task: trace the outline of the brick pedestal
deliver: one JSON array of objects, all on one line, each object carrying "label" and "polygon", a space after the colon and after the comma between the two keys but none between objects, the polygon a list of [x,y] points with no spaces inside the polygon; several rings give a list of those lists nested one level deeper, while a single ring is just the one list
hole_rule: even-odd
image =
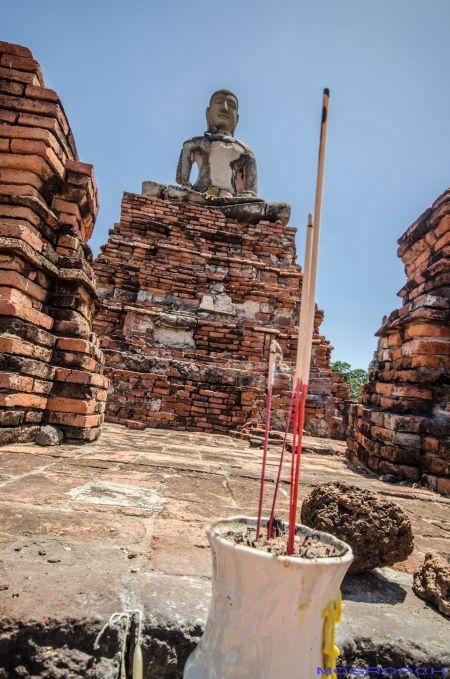
[{"label": "brick pedestal", "polygon": [[52,90],[45,88],[41,69],[27,48],[0,42],[0,426],[0,443],[33,440],[42,424],[52,424],[61,429],[67,439],[91,440],[99,436],[106,396],[107,381],[102,375],[103,356],[92,328],[92,316],[98,302],[91,265],[92,255],[86,243],[91,234],[98,209],[97,191],[92,166],[79,162],[69,123],[57,94]]},{"label": "brick pedestal", "polygon": [[[116,224],[94,265],[102,305],[93,325],[105,354],[105,374],[112,379],[106,417],[114,422],[189,430],[225,432],[263,423],[269,343],[274,338],[281,344],[288,369],[295,357],[297,340],[295,325],[298,317],[302,275],[300,267],[295,264],[295,228],[264,222],[251,226],[226,218],[218,211],[126,192],[123,199],[120,223]],[[340,398],[348,398],[348,389],[341,375],[331,371],[329,364],[331,346],[317,331],[324,313],[317,310],[310,397],[307,406],[307,429],[314,434],[333,435],[341,423],[336,407]],[[272,425],[277,429],[283,428],[289,401],[290,383],[288,375],[276,379]]]},{"label": "brick pedestal", "polygon": [[379,344],[372,366],[369,383],[363,387],[363,392],[358,404],[352,404],[347,442],[350,458],[362,460],[368,467],[381,473],[390,473],[402,478],[422,482],[440,492],[450,493],[450,210],[450,190],[448,190],[413,224],[399,240],[398,254],[404,263],[407,282],[399,293],[403,303],[402,308],[393,312],[378,332]]}]

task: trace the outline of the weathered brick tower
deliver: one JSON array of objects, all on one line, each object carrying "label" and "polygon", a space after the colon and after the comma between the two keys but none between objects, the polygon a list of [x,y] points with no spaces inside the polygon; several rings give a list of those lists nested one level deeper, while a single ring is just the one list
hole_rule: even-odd
[{"label": "weathered brick tower", "polygon": [[373,470],[414,481],[420,480],[442,493],[450,493],[450,190],[448,190],[400,237],[398,253],[404,263],[407,282],[398,294],[402,298],[403,306],[391,314],[377,334],[380,338],[368,384],[364,385],[359,404],[351,405],[347,444],[350,458],[360,460]]},{"label": "weathered brick tower", "polygon": [[[270,341],[275,338],[282,347],[287,367],[292,366],[297,344],[296,329],[301,291],[302,272],[295,262],[295,228],[265,221],[254,224],[243,223],[225,216],[221,211],[146,195],[124,193],[120,223],[116,224],[94,265],[102,306],[93,323],[106,358],[105,373],[111,380],[106,420],[137,426],[147,426],[203,431],[225,432],[260,423],[264,418],[265,386]],[[307,430],[316,435],[334,435],[341,423],[336,404],[348,396],[348,388],[341,375],[331,371],[329,364],[331,346],[317,331],[324,313],[317,310],[310,395],[307,406]],[[289,401],[290,377],[281,375],[276,382],[272,426],[283,428]]]},{"label": "weathered brick tower", "polygon": [[45,88],[41,69],[27,48],[0,42],[0,394],[0,444],[34,439],[42,424],[52,424],[59,428],[68,440],[91,440],[99,436],[106,396],[107,381],[102,375],[103,357],[92,329],[92,314],[98,302],[91,265],[92,257],[86,242],[91,235],[98,210],[97,190],[92,166],[79,162],[71,130],[59,98],[54,91]]}]

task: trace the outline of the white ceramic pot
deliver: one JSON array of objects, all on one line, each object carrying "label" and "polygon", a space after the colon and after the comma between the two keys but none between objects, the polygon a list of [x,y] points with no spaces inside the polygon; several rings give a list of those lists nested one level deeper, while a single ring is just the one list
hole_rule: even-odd
[{"label": "white ceramic pot", "polygon": [[[330,664],[330,658],[324,655],[324,635],[334,645],[333,615],[327,618],[325,613],[336,609],[335,603],[339,602],[341,582],[353,558],[350,546],[332,536],[298,524],[297,532],[317,536],[320,540],[337,548],[342,556],[312,559],[276,556],[241,544],[235,544],[221,535],[230,530],[243,530],[235,524],[256,528],[256,519],[245,517],[232,517],[228,519],[217,519],[207,526],[206,531],[211,548],[213,563],[212,598],[204,634],[200,642],[188,659],[184,671],[183,679],[310,679],[318,675],[318,669]],[[261,525],[268,525],[265,519]]]}]

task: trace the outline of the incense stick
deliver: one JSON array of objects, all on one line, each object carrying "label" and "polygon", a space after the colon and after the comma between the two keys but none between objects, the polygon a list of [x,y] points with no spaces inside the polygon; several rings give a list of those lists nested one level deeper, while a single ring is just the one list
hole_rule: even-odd
[{"label": "incense stick", "polygon": [[[289,525],[295,524],[296,508],[293,490],[295,486],[296,473],[295,464],[298,447],[297,442],[299,434],[298,428],[299,424],[301,405],[302,388],[301,379],[301,369],[303,365],[304,354],[307,341],[306,334],[308,311],[311,267],[312,259],[313,233],[313,215],[309,212],[306,238],[305,253],[299,323],[299,332],[298,337],[296,366],[294,378],[293,391],[291,399],[295,399],[295,406],[291,463],[291,472],[290,477],[291,487],[289,509]],[[291,542],[293,550],[293,536],[288,541],[288,554],[292,552],[290,548]]]},{"label": "incense stick", "polygon": [[[306,239],[304,268],[301,299],[296,364],[289,410],[274,493],[272,507],[268,527],[267,538],[271,537],[272,528],[284,457],[292,413],[294,409],[293,436],[290,477],[289,526],[287,554],[293,555],[299,492],[300,469],[306,406],[311,361],[315,311],[315,303],[323,189],[326,143],[328,120],[329,90],[325,88],[323,97],[321,129],[315,203],[315,221],[309,213]],[[260,536],[270,422],[270,416],[276,354],[282,351],[276,342],[272,340],[269,351],[269,359],[264,444],[256,535],[257,540]]]},{"label": "incense stick", "polygon": [[287,444],[287,437],[289,432],[292,413],[295,395],[295,391],[292,389],[291,395],[288,415],[287,417],[285,431],[279,465],[275,488],[271,512],[268,525],[267,538],[268,540],[272,535],[272,531],[278,494],[285,452]]},{"label": "incense stick", "polygon": [[270,426],[270,417],[272,394],[274,380],[276,356],[282,354],[279,344],[274,340],[272,340],[269,350],[269,363],[267,385],[267,398],[266,405],[265,428],[262,468],[261,474],[260,491],[258,513],[256,531],[256,539],[258,539],[260,535],[260,530],[262,515],[263,500],[265,480],[265,474],[267,458],[269,432]]},{"label": "incense stick", "polygon": [[314,224],[312,231],[311,255],[308,260],[308,244],[309,228],[307,234],[307,246],[305,268],[309,266],[308,275],[303,279],[307,286],[302,286],[302,296],[297,354],[296,377],[296,391],[297,395],[296,406],[297,415],[294,419],[293,445],[291,463],[291,479],[288,548],[288,555],[293,554],[298,502],[303,431],[307,395],[309,380],[314,326],[315,302],[321,219],[326,143],[328,120],[329,90],[325,89],[323,94],[322,115],[315,203]]}]

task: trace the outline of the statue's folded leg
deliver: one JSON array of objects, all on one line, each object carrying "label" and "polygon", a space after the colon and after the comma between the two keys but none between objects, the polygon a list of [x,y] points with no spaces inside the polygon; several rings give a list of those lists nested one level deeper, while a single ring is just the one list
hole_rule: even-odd
[{"label": "statue's folded leg", "polygon": [[191,203],[193,204],[206,205],[208,200],[208,197],[201,193],[186,187],[172,185],[168,185],[151,181],[144,181],[142,184],[142,194],[156,198],[168,200],[172,200]]},{"label": "statue's folded leg", "polygon": [[290,218],[291,212],[291,207],[289,204],[282,202],[270,202],[266,204],[266,215],[265,219],[270,222],[281,221],[285,227],[288,223]]},{"label": "statue's folded leg", "polygon": [[168,185],[152,181],[142,181],[142,187],[141,191],[142,195],[150,196],[156,198],[161,198],[161,199],[165,198],[166,191]]},{"label": "statue's folded leg", "polygon": [[279,202],[267,203],[260,198],[245,196],[232,198],[228,204],[224,198],[215,198],[186,187],[163,184],[151,181],[144,181],[142,185],[142,194],[157,198],[191,203],[219,210],[226,216],[243,222],[255,224],[263,220],[271,222],[281,221],[283,225],[287,225],[290,217],[291,207],[287,203]]},{"label": "statue's folded leg", "polygon": [[226,205],[217,207],[225,216],[248,223],[257,223],[263,220],[272,222],[281,221],[284,226],[289,222],[291,208],[289,204],[278,202],[271,203],[259,202],[252,203],[242,203]]},{"label": "statue's folded leg", "polygon": [[187,187],[182,186],[168,185],[166,193],[166,198],[170,200],[174,200],[193,204],[202,205],[207,205],[208,197],[204,194]]}]

